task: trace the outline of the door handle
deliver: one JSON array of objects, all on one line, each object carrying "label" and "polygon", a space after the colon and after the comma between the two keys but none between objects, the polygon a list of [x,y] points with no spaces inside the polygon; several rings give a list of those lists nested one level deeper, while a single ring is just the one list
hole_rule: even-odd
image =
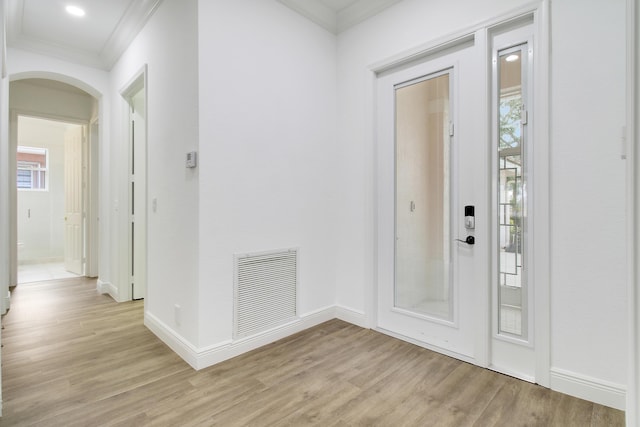
[{"label": "door handle", "polygon": [[469,245],[473,245],[475,244],[475,240],[474,236],[467,236],[465,240],[457,239],[454,240],[456,241],[468,244]]}]

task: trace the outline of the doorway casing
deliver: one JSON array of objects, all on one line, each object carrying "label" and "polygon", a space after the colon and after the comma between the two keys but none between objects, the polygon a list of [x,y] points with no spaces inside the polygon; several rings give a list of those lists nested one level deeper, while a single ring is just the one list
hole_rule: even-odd
[{"label": "doorway casing", "polygon": [[126,181],[123,185],[126,189],[125,194],[126,228],[122,235],[127,237],[126,245],[120,246],[127,248],[118,260],[119,265],[123,266],[119,275],[119,297],[114,299],[121,301],[136,299],[145,299],[147,292],[146,282],[147,272],[147,131],[147,65],[145,64],[124,87],[120,92],[123,101],[122,106],[123,129],[127,129],[125,162],[127,166]]},{"label": "doorway casing", "polygon": [[[7,108],[5,117],[7,133],[2,136],[7,140],[6,167],[9,175],[7,185],[7,205],[5,213],[7,221],[6,225],[9,237],[8,244],[7,283],[3,284],[0,312],[5,313],[10,307],[10,298],[9,287],[17,285],[17,226],[16,153],[16,141],[11,135],[12,130],[15,126],[11,125],[12,114],[21,114],[48,119],[84,123],[83,119],[60,115],[50,114],[45,111],[31,111],[19,109],[12,109],[8,102],[9,83],[32,78],[50,80],[67,84],[82,90],[95,99],[97,108],[95,116],[102,117],[103,101],[101,92],[78,78],[55,72],[45,71],[24,71],[12,73],[6,80],[5,92],[3,99]],[[89,193],[95,198],[94,209],[87,213],[87,221],[97,231],[88,237],[91,243],[87,249],[97,254],[99,245],[99,237],[98,222],[100,206],[98,202],[99,198],[99,184],[98,167],[90,169],[88,186],[90,189]],[[94,160],[93,167],[102,161],[99,152],[101,148],[100,139],[102,133],[97,133],[90,146]],[[99,272],[98,260],[94,258],[95,262],[87,266],[92,277],[97,276]]]}]

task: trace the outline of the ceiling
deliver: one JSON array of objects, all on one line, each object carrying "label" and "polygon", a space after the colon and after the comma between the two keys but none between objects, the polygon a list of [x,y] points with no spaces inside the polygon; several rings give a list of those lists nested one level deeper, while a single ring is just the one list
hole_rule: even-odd
[{"label": "ceiling", "polygon": [[[12,0],[8,3],[7,18],[7,45],[59,58],[68,61],[106,70],[110,70],[121,55],[163,0]],[[333,33],[337,34],[393,5],[402,0],[277,0]],[[81,7],[86,11],[86,15],[80,18],[69,15],[64,8],[70,4]]]},{"label": "ceiling", "polygon": [[[143,26],[162,0],[12,0],[8,2],[7,19],[7,46],[33,51],[77,63],[107,70],[111,68]],[[66,13],[65,8],[70,3],[86,10],[86,15],[80,19]]]},{"label": "ceiling", "polygon": [[402,0],[277,0],[281,3],[296,11],[331,32],[337,34],[379,13],[383,10],[401,1]]}]

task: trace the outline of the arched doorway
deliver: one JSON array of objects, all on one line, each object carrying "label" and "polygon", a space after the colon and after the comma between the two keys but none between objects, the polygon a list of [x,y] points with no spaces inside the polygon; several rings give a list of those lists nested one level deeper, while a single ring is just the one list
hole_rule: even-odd
[{"label": "arched doorway", "polygon": [[[81,180],[72,188],[76,188],[76,207],[73,212],[65,211],[62,218],[49,218],[49,222],[54,224],[58,222],[67,230],[56,233],[64,235],[64,241],[72,234],[75,242],[75,263],[74,272],[84,276],[97,277],[99,272],[98,247],[99,234],[98,219],[99,204],[98,200],[100,119],[101,100],[99,92],[82,82],[70,77],[54,73],[29,72],[12,75],[9,90],[9,162],[10,180],[9,184],[10,208],[9,216],[10,256],[10,286],[19,284],[18,271],[19,253],[26,242],[18,240],[18,225],[26,221],[18,215],[27,216],[30,221],[47,212],[34,212],[28,207],[18,212],[18,195],[22,190],[18,190],[18,122],[20,117],[40,118],[60,123],[76,124],[81,127],[75,146],[77,166],[69,170],[75,170],[76,179]],[[40,173],[46,181],[47,166]],[[30,239],[29,245],[35,245],[38,239]],[[57,200],[54,204],[68,205],[63,201]],[[60,255],[52,251],[53,258]],[[45,182],[45,192],[50,190]],[[76,233],[68,233],[72,228]]]}]

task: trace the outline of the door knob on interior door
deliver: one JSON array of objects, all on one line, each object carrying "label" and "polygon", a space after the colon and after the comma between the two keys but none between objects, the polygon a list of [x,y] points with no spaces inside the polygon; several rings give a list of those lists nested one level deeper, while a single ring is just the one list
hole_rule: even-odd
[{"label": "door knob on interior door", "polygon": [[475,240],[474,236],[467,236],[465,240],[458,239],[454,239],[457,241],[468,244],[469,245],[473,245],[475,244]]}]

